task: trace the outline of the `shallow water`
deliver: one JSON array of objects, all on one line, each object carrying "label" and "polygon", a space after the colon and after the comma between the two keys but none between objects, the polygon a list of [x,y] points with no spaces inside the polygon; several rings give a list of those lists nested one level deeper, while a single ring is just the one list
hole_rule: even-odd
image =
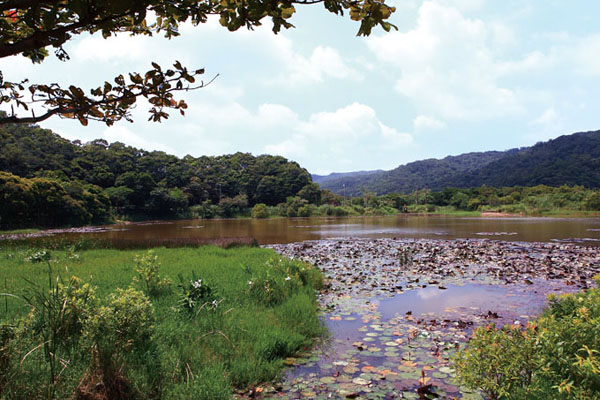
[{"label": "shallow water", "polygon": [[329,289],[320,296],[319,301],[323,311],[322,318],[330,333],[329,339],[301,357],[288,359],[285,363],[292,365],[278,390],[267,392],[266,397],[289,398],[364,398],[368,399],[419,398],[418,391],[426,389],[424,398],[450,398],[481,399],[480,395],[460,386],[450,360],[458,349],[464,347],[476,326],[514,324],[523,326],[543,309],[548,294],[574,292],[591,284],[591,277],[600,270],[600,256],[595,248],[586,248],[575,244],[507,242],[483,240],[373,239],[345,238],[270,246],[282,254],[305,260],[319,266],[329,281]]}]

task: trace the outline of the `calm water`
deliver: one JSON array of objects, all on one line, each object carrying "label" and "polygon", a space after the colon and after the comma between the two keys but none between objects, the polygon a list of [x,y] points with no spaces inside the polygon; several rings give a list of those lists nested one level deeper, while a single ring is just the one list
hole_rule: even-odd
[{"label": "calm water", "polygon": [[301,241],[351,236],[376,238],[383,237],[452,239],[459,238],[484,238],[511,241],[573,241],[593,245],[600,245],[600,218],[583,218],[579,219],[567,218],[484,218],[432,216],[402,216],[370,217],[269,219],[265,220],[248,219],[226,220],[184,220],[152,223],[148,222],[108,226],[108,231],[90,234],[102,237],[135,239],[197,237],[209,239],[239,237],[253,237],[261,244],[289,243]]}]

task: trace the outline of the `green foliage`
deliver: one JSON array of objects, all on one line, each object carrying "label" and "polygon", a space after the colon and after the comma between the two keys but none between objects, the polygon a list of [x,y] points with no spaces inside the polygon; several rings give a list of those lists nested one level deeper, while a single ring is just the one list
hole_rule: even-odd
[{"label": "green foliage", "polygon": [[[64,281],[57,279],[56,270],[47,275],[40,267],[15,256],[15,249],[0,248],[0,277],[16,295],[37,293],[49,307],[35,309],[47,311],[38,315],[24,302],[9,296],[0,314],[0,376],[1,398],[19,399],[44,398],[172,398],[230,399],[236,389],[244,389],[276,378],[281,375],[282,357],[292,356],[312,344],[313,338],[324,332],[319,320],[314,288],[319,288],[323,281],[319,270],[298,261],[275,258],[274,251],[258,248],[237,248],[229,251],[214,247],[166,249],[157,247],[155,254],[167,268],[160,270],[168,278],[185,277],[186,290],[174,290],[152,299],[136,288],[116,289],[129,286],[136,273],[130,266],[136,252],[125,250],[81,250],[82,244],[76,248],[81,258],[75,262],[69,258],[68,246],[51,246],[53,262],[49,265],[69,266],[62,271]],[[267,272],[280,288],[279,297],[266,301],[249,296],[248,281],[254,277],[267,277]],[[56,332],[54,351],[46,352],[42,344],[51,337],[50,332]],[[185,312],[183,298],[194,299],[194,313]],[[75,278],[71,274],[93,277],[94,286]],[[200,292],[193,293],[190,280],[196,282],[202,277]],[[53,380],[50,370],[52,364],[55,375]]]},{"label": "green foliage", "polygon": [[243,212],[247,208],[248,204],[248,199],[246,194],[240,194],[232,198],[226,197],[222,198],[219,202],[219,206],[221,209],[221,215],[228,217],[233,217]]},{"label": "green foliage", "polygon": [[271,306],[279,304],[296,292],[300,287],[305,286],[313,287],[318,290],[322,285],[321,275],[316,269],[308,264],[293,260],[286,259],[278,257],[273,257],[265,263],[266,267],[262,274],[253,274],[252,271],[245,271],[250,274],[248,282],[248,290],[249,296],[259,303]]},{"label": "green foliage", "polygon": [[298,192],[298,196],[306,201],[311,204],[320,205],[321,201],[321,191],[320,186],[314,183],[311,183],[306,185]]},{"label": "green foliage", "polygon": [[144,256],[136,255],[134,259],[136,276],[134,277],[133,281],[141,286],[143,291],[150,297],[155,297],[164,293],[170,289],[171,280],[167,278],[160,278],[159,271],[160,264],[158,260],[158,256],[154,254],[153,250],[148,250]]},{"label": "green foliage", "polygon": [[9,124],[0,126],[0,170],[11,173],[0,173],[0,197],[5,205],[0,211],[0,229],[27,226],[65,226],[108,222],[112,213],[120,218],[131,219],[194,217],[204,218],[231,217],[250,214],[248,208],[260,203],[273,206],[297,195],[303,188],[305,197],[320,198],[319,186],[311,185],[311,175],[296,163],[279,156],[262,155],[257,157],[242,153],[213,157],[206,156],[197,158],[187,156],[182,159],[159,151],[148,152],[118,142],[110,144],[102,139],[83,144],[68,141],[49,131],[37,127]]},{"label": "green foliage", "polygon": [[191,314],[196,314],[203,308],[210,303],[211,306],[215,306],[219,303],[213,301],[213,289],[208,283],[201,278],[200,279],[193,270],[191,279],[184,279],[181,273],[178,277],[180,281],[178,286],[182,291],[179,302],[182,308]]},{"label": "green foliage", "polygon": [[0,210],[0,227],[5,228],[17,227],[40,226],[55,227],[105,222],[110,219],[110,210],[108,204],[108,198],[99,191],[90,186],[83,186],[76,188],[43,178],[28,179],[0,171],[0,196],[3,206]]},{"label": "green foliage", "polygon": [[14,357],[13,341],[15,336],[15,328],[5,323],[0,322],[0,398],[2,398],[3,392],[14,372],[11,364]]},{"label": "green foliage", "polygon": [[585,201],[585,208],[589,210],[598,211],[600,211],[600,192],[595,192],[597,193],[592,193]]},{"label": "green foliage", "polygon": [[530,387],[535,367],[533,360],[534,356],[535,335],[532,327],[523,330],[514,326],[507,326],[500,330],[493,325],[477,329],[470,340],[467,349],[458,353],[454,362],[462,383],[467,387],[480,390],[490,399],[518,399],[531,398]]},{"label": "green foliage", "polygon": [[48,262],[48,288],[46,289],[31,282],[23,298],[30,309],[29,313],[25,319],[21,334],[25,339],[22,343],[42,343],[32,348],[28,354],[41,348],[47,365],[45,385],[41,387],[49,398],[53,398],[59,383],[58,379],[63,360],[77,344],[87,319],[96,311],[96,302],[95,289],[87,284],[83,284],[79,278],[72,276],[66,284],[62,282],[59,276],[54,281],[50,262]]},{"label": "green foliage", "polygon": [[[179,25],[188,22],[194,25],[205,23],[210,15],[219,15],[220,24],[232,32],[246,26],[249,30],[262,24],[265,17],[271,20],[274,34],[294,26],[288,21],[296,11],[294,5],[307,4],[299,0],[267,2],[211,2],[179,1],[168,4],[158,0],[122,0],[114,3],[97,0],[75,0],[57,4],[47,0],[35,3],[35,8],[28,2],[11,2],[0,5],[0,29],[3,33],[0,39],[0,57],[23,55],[35,63],[42,63],[49,53],[47,48],[52,46],[58,59],[67,62],[70,58],[63,45],[77,34],[101,32],[104,39],[118,32],[127,32],[133,35],[150,35],[163,32],[167,38],[180,35]],[[163,69],[152,61],[152,69],[142,74],[135,72],[115,77],[113,83],[107,82],[88,93],[73,84],[65,89],[56,84],[33,84],[26,87],[27,79],[21,82],[0,81],[0,103],[10,103],[11,116],[0,116],[0,123],[14,122],[31,123],[42,121],[57,114],[64,118],[78,119],[83,125],[88,125],[88,119],[98,120],[110,125],[121,119],[131,120],[130,109],[135,106],[137,98],[143,96],[150,104],[150,120],[159,121],[169,116],[164,110],[169,108],[178,109],[183,116],[187,107],[186,101],[174,99],[173,92],[186,91],[205,87],[203,82],[196,83],[196,76],[204,74],[204,69],[189,70],[176,60],[172,69]],[[369,35],[372,29],[379,25],[386,31],[396,27],[386,21],[395,10],[381,1],[372,0],[359,2],[344,0],[331,0],[323,3],[326,10],[336,14],[347,12],[352,20],[360,22],[358,35]],[[27,113],[33,103],[42,105],[46,110],[40,115],[20,118],[14,111],[21,108]],[[25,100],[24,90],[32,95],[32,101]]]},{"label": "green foliage", "polygon": [[588,399],[600,397],[600,331],[597,327],[600,323],[600,289],[594,288],[581,293],[564,295],[559,298],[551,296],[548,306],[540,318],[524,330],[514,327],[506,327],[501,330],[491,327],[477,329],[465,350],[458,353],[455,363],[460,378],[467,387],[481,389],[489,398],[524,399]]},{"label": "green foliage", "polygon": [[83,333],[83,339],[91,350],[93,355],[90,376],[100,373],[102,383],[108,387],[112,387],[122,374],[127,356],[134,352],[145,353],[150,347],[155,322],[154,309],[149,299],[142,292],[130,287],[126,289],[117,288],[116,292],[109,296],[107,304],[99,307],[94,314],[87,319]]},{"label": "green foliage", "polygon": [[305,205],[298,208],[298,211],[297,216],[302,217],[309,217],[311,216],[313,212],[312,213],[313,208],[309,205]]},{"label": "green foliage", "polygon": [[267,207],[264,203],[257,203],[252,209],[251,214],[252,218],[267,218],[269,215]]}]

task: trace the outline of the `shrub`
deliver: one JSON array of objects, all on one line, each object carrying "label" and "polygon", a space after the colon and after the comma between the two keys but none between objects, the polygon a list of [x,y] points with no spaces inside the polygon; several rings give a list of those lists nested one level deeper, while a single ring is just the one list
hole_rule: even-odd
[{"label": "shrub", "polygon": [[172,282],[167,278],[161,279],[159,272],[160,263],[158,261],[158,256],[154,255],[153,250],[148,250],[148,252],[143,256],[136,255],[134,261],[136,265],[136,271],[137,275],[134,279],[134,281],[142,286],[142,288],[148,296],[157,296],[168,290],[170,285]]},{"label": "shrub", "polygon": [[597,192],[592,194],[586,199],[585,204],[586,209],[590,210],[599,211],[600,211],[600,192]]},{"label": "shrub", "polygon": [[310,205],[306,205],[301,207],[298,209],[298,216],[301,217],[310,217],[312,214],[312,208]]},{"label": "shrub", "polygon": [[480,389],[490,398],[520,399],[524,398],[545,399],[583,399],[600,398],[600,329],[600,289],[595,288],[581,293],[550,297],[549,304],[540,318],[525,330],[510,327],[499,330],[492,328],[480,328],[476,330],[466,349],[458,353],[455,363],[459,377],[467,387]]},{"label": "shrub", "polygon": [[473,389],[479,389],[490,399],[510,398],[519,399],[528,398],[528,393],[532,378],[534,366],[532,362],[534,341],[535,339],[531,328],[523,331],[518,327],[507,326],[501,330],[492,325],[475,330],[466,350],[458,353],[455,360],[455,366],[462,382],[466,386]]},{"label": "shrub", "polygon": [[80,279],[74,276],[65,284],[58,276],[57,280],[52,279],[52,270],[48,262],[48,289],[38,287],[32,283],[23,298],[31,310],[25,319],[20,334],[22,338],[29,340],[33,343],[41,342],[42,344],[33,348],[43,352],[46,364],[39,369],[47,371],[47,396],[52,398],[58,384],[62,358],[73,349],[77,347],[86,322],[90,315],[96,311],[96,303],[95,288],[87,284],[82,284]]},{"label": "shrub", "polygon": [[84,336],[94,354],[96,364],[92,368],[100,368],[104,376],[110,376],[118,371],[125,355],[132,349],[142,349],[149,344],[153,332],[154,314],[153,307],[148,297],[142,292],[130,287],[126,289],[117,289],[116,293],[111,293],[107,304],[98,308],[96,313],[86,320],[84,331]]},{"label": "shrub", "polygon": [[267,206],[263,203],[257,203],[252,209],[251,214],[252,218],[267,218],[269,215],[267,208]]}]

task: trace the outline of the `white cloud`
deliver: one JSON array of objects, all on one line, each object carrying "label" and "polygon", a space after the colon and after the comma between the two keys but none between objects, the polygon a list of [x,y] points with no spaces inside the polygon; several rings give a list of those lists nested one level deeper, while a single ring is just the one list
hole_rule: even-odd
[{"label": "white cloud", "polygon": [[436,130],[444,128],[446,126],[445,123],[434,118],[422,115],[418,115],[413,121],[413,126],[415,131],[430,130]]},{"label": "white cloud", "polygon": [[598,56],[600,53],[600,34],[596,34],[580,39],[578,44],[572,49],[572,57],[575,69],[582,74],[590,76],[596,76],[600,75],[600,60]]},{"label": "white cloud", "polygon": [[382,135],[385,140],[384,146],[400,147],[408,145],[413,142],[413,137],[408,133],[399,132],[396,130],[387,126],[380,122],[378,123]]},{"label": "white cloud", "polygon": [[162,143],[151,141],[135,133],[131,130],[122,125],[115,125],[104,130],[103,137],[105,139],[110,143],[118,141],[126,144],[132,146],[146,150],[159,150],[171,154],[175,152],[173,148]]},{"label": "white cloud", "polygon": [[559,121],[559,117],[558,115],[553,107],[550,107],[545,110],[541,115],[531,122],[535,125],[548,126],[550,126],[555,124]]},{"label": "white cloud", "polygon": [[[397,32],[369,39],[368,47],[381,60],[396,68],[397,79],[395,89],[415,103],[418,112],[440,116],[446,119],[478,120],[522,113],[524,109],[522,91],[503,85],[500,80],[507,74],[534,70],[542,67],[545,60],[541,53],[533,53],[515,61],[499,61],[494,53],[492,43],[509,41],[512,34],[510,29],[497,23],[490,27],[478,19],[467,18],[456,8],[427,0],[420,8],[416,27],[406,32]],[[479,2],[465,2],[460,8],[476,7]]]},{"label": "white cloud", "polygon": [[363,79],[362,75],[354,68],[349,66],[337,50],[330,47],[317,46],[313,50],[310,56],[306,57],[294,49],[291,41],[286,38],[276,40],[277,57],[283,64],[285,71],[274,78],[274,83],[298,86],[309,83],[321,83],[328,79],[352,80],[359,81]]},{"label": "white cloud", "polygon": [[296,126],[290,127],[294,133],[291,137],[278,143],[265,145],[264,152],[279,154],[302,161],[304,157],[312,159],[310,167],[314,170],[324,171],[341,170],[363,165],[363,160],[371,156],[373,152],[389,152],[400,147],[405,147],[411,144],[413,139],[410,134],[400,132],[386,125],[379,120],[374,109],[366,105],[358,103],[353,103],[345,107],[340,108],[332,112],[322,112],[311,115],[306,121],[298,120]]},{"label": "white cloud", "polygon": [[[118,62],[134,60],[142,60],[147,58],[151,43],[156,45],[156,38],[149,38],[141,36],[118,35],[109,37],[105,39],[99,35],[86,37],[79,41],[73,50],[73,58],[83,61]],[[148,40],[153,40],[150,44]]]}]

